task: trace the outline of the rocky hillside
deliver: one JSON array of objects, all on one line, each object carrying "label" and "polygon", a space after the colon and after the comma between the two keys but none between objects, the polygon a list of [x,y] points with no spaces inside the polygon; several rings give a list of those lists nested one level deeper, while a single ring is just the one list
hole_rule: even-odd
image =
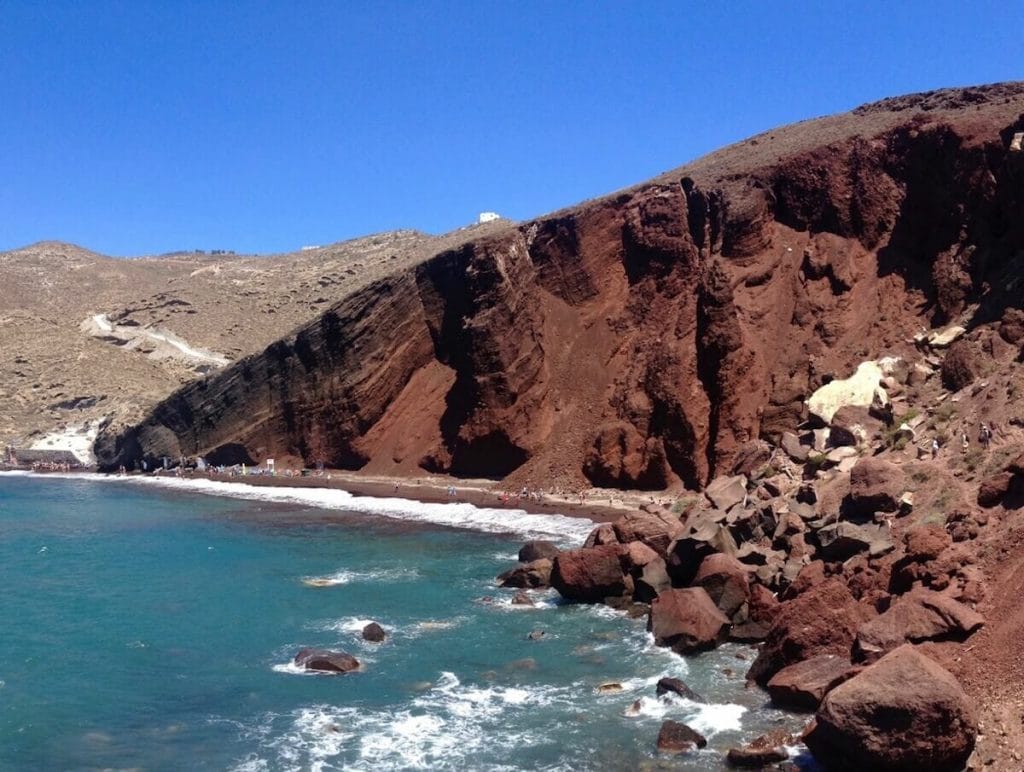
[{"label": "rocky hillside", "polygon": [[700,487],[731,467],[741,445],[760,436],[775,441],[806,418],[806,398],[817,388],[871,358],[910,355],[920,330],[956,321],[969,330],[997,320],[1022,301],[1019,277],[1024,266],[1024,156],[1014,135],[1024,128],[1024,84],[1005,84],[896,98],[759,135],[633,188],[522,224],[496,224],[326,300],[317,317],[269,346],[175,392],[133,428],[101,433],[96,450],[107,468],[162,456],[203,455],[217,462],[258,461],[268,456],[388,475],[427,472],[508,480],[512,484],[633,488]]}]

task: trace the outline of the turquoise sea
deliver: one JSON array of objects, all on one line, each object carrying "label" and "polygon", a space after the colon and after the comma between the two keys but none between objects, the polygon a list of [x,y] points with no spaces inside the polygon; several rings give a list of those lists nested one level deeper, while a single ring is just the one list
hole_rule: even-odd
[{"label": "turquoise sea", "polygon": [[[552,593],[539,593],[536,608],[513,607],[510,592],[494,587],[494,576],[512,565],[524,538],[545,536],[577,544],[591,527],[586,521],[453,505],[351,497],[341,491],[287,490],[170,480],[0,474],[0,621],[0,770],[321,770],[398,769],[617,770],[664,763],[663,769],[722,769],[720,751],[780,725],[798,729],[803,720],[766,708],[764,693],[743,688],[751,649],[732,645],[688,660],[652,646],[643,623],[602,607],[562,605]],[[360,672],[337,677],[300,674],[288,663],[303,645],[347,649],[365,664]],[[709,749],[685,758],[659,760],[653,748],[662,719],[667,717],[683,720],[709,737]],[[665,674],[684,678],[709,704],[655,698],[654,684]],[[360,641],[359,630],[371,618],[384,626],[390,637],[381,646]],[[331,578],[330,587],[310,587],[302,581],[311,577]],[[622,691],[598,694],[599,683],[620,682]],[[547,631],[539,642],[527,639],[533,629]]]}]

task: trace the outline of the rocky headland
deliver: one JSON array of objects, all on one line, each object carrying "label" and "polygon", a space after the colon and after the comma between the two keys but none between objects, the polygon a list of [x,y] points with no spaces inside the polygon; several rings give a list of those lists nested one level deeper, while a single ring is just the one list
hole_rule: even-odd
[{"label": "rocky headland", "polygon": [[[551,585],[573,602],[612,604],[646,616],[656,643],[688,655],[733,639],[761,646],[747,677],[779,707],[814,712],[802,740],[829,769],[936,770],[1020,768],[1024,744],[1024,673],[1015,651],[1024,622],[1021,506],[1024,502],[1024,286],[1024,85],[1016,83],[907,95],[764,133],[629,189],[524,223],[496,222],[411,249],[402,260],[342,287],[286,330],[239,349],[170,328],[191,349],[232,361],[190,373],[185,384],[100,427],[94,453],[104,470],[199,455],[214,464],[320,465],[370,477],[484,480],[508,489],[628,491],[629,511],[599,526],[577,550],[530,549],[500,582],[525,591]],[[797,738],[765,737],[748,747],[721,750],[736,765],[770,764]],[[118,321],[118,340],[136,341],[128,315],[90,306],[78,320]],[[666,725],[663,742],[674,753],[702,746],[685,727]]]}]

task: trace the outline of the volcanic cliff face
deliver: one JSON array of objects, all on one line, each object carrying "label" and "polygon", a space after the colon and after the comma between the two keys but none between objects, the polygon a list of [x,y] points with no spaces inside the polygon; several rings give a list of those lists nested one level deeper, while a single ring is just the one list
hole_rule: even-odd
[{"label": "volcanic cliff face", "polygon": [[728,468],[739,444],[759,436],[772,436],[802,419],[805,396],[831,376],[848,374],[864,358],[899,353],[919,328],[956,319],[973,323],[999,318],[1007,306],[1022,304],[1017,277],[1024,266],[1024,153],[1012,149],[1014,134],[1024,128],[1024,84],[1011,84],[903,97],[767,133],[714,154],[643,185],[523,224],[495,229],[362,287],[286,338],[216,374],[182,388],[129,431],[100,435],[96,452],[107,468],[155,458],[202,455],[217,463],[280,457],[377,472],[409,473],[418,469],[464,476],[656,489],[680,483],[697,488]]}]

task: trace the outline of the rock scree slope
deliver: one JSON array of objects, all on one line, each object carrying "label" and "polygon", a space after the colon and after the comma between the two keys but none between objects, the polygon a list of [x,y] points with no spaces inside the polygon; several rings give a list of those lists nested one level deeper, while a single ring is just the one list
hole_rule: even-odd
[{"label": "rock scree slope", "polygon": [[760,134],[635,187],[521,224],[501,223],[403,263],[332,301],[316,317],[260,350],[187,384],[155,406],[141,421],[103,430],[95,446],[102,467],[133,466],[143,459],[202,455],[215,462],[259,461],[270,456],[375,473],[408,474],[424,470],[458,476],[638,489],[697,488],[729,470],[741,445],[760,436],[774,440],[806,417],[805,399],[823,383],[853,372],[863,360],[905,352],[920,329],[962,319],[967,326],[1001,317],[1007,306],[1020,306],[1024,243],[1024,153],[1011,149],[1013,136],[1024,128],[1024,84],[1012,83],[899,97]]}]

